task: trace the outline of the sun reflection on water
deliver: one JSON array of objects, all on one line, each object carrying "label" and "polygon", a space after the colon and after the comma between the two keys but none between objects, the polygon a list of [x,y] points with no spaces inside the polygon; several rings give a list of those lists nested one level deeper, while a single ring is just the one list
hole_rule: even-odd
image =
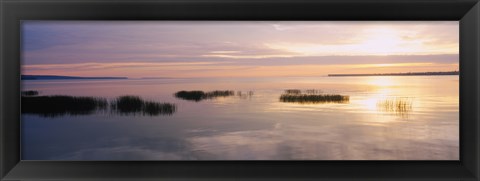
[{"label": "sun reflection on water", "polygon": [[398,84],[398,83],[394,77],[390,76],[372,76],[367,78],[367,84],[383,87],[388,86],[392,86]]}]

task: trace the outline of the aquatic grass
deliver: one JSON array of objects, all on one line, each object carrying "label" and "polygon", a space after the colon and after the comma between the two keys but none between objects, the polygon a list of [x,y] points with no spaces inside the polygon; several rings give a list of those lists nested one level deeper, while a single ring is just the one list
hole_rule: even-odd
[{"label": "aquatic grass", "polygon": [[287,89],[286,91],[285,89],[285,94],[301,94],[301,90],[299,89]]},{"label": "aquatic grass", "polygon": [[161,103],[150,101],[146,101],[138,96],[127,95],[125,96],[121,96],[117,98],[111,102],[111,109],[116,112],[122,115],[134,115],[142,113],[144,115],[154,116],[161,115],[172,115],[176,110],[176,105],[169,103]]},{"label": "aquatic grass", "polygon": [[104,110],[107,108],[108,102],[105,98],[89,97],[80,97],[70,96],[57,95],[53,96],[21,96],[21,112],[28,114],[36,114],[45,117],[54,117],[64,115],[84,115],[91,114],[98,110]]},{"label": "aquatic grass", "polygon": [[301,93],[308,94],[319,94],[323,92],[321,90],[313,89],[308,89],[303,91],[299,89],[287,89],[286,91],[285,89],[285,94],[303,94]]},{"label": "aquatic grass", "polygon": [[408,97],[395,97],[393,98],[388,98],[377,102],[377,107],[383,111],[388,112],[392,112],[402,116],[406,116],[412,109],[413,105],[413,99]]},{"label": "aquatic grass", "polygon": [[125,96],[120,96],[110,103],[112,110],[125,114],[134,113],[142,111],[143,106],[144,102],[140,97],[136,96],[127,95]]},{"label": "aquatic grass", "polygon": [[180,91],[175,93],[175,97],[180,98],[186,100],[195,101],[197,102],[202,100],[205,93],[202,91]]},{"label": "aquatic grass", "polygon": [[174,104],[168,103],[160,103],[147,101],[147,102],[144,103],[143,111],[144,115],[154,116],[161,115],[169,115],[173,114],[176,110],[176,106]]},{"label": "aquatic grass", "polygon": [[319,94],[323,92],[323,91],[315,89],[309,89],[305,90],[305,93],[308,94]]},{"label": "aquatic grass", "polygon": [[205,99],[211,99],[219,97],[223,97],[232,96],[234,95],[234,91],[228,90],[217,90],[209,92],[206,92],[198,90],[190,91],[186,91],[182,90],[175,93],[174,96],[181,99],[193,101],[198,102]]},{"label": "aquatic grass", "polygon": [[334,94],[282,94],[280,97],[280,101],[283,102],[305,103],[345,103],[349,102],[349,96],[340,95]]},{"label": "aquatic grass", "polygon": [[237,91],[237,96],[241,98],[242,99],[251,98],[254,94],[254,92],[252,91],[248,91],[245,93],[244,93],[241,91]]},{"label": "aquatic grass", "polygon": [[23,96],[35,96],[39,95],[39,91],[33,90],[30,90],[26,91],[22,91],[21,94]]},{"label": "aquatic grass", "polygon": [[56,95],[52,96],[22,96],[21,101],[21,112],[27,114],[35,114],[44,117],[56,117],[66,115],[70,115],[74,116],[79,115],[86,115],[93,114],[98,111],[107,111],[110,106],[111,113],[117,113],[123,115],[128,115],[140,113],[151,116],[164,115],[172,115],[176,110],[176,105],[169,103],[161,103],[150,101],[145,101],[137,96],[120,96],[109,103],[106,98],[90,97],[79,97],[71,96]]},{"label": "aquatic grass", "polygon": [[217,90],[213,91],[204,93],[204,97],[205,99],[209,99],[219,97],[225,97],[234,95],[234,91],[228,90]]}]

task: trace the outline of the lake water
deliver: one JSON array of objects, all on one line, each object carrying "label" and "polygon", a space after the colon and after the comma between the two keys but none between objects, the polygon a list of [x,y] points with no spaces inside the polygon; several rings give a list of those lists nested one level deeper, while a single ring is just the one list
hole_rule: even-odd
[{"label": "lake water", "polygon": [[[60,95],[105,97],[110,100],[123,95],[137,95],[147,100],[172,103],[176,105],[176,111],[170,115],[128,115],[116,114],[109,111],[99,111],[93,114],[77,115],[64,115],[48,117],[34,114],[22,114],[22,160],[29,160],[459,160],[459,76],[372,76],[370,77],[305,77],[271,78],[215,78],[167,79],[89,80],[31,80],[23,81],[23,90],[39,90],[41,95]],[[349,96],[349,102],[305,104],[278,101],[286,89],[315,89],[327,94],[339,94]],[[174,93],[183,90],[234,90],[236,95],[197,101],[184,100],[175,97]],[[389,107],[384,104],[396,100],[406,100],[409,106],[403,110]],[[237,95],[237,91],[242,91],[242,95]]]}]

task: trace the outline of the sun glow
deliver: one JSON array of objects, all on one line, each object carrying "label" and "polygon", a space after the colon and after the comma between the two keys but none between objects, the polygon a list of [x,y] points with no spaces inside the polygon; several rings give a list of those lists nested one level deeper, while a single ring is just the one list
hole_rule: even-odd
[{"label": "sun glow", "polygon": [[[377,112],[378,108],[378,102],[386,97],[390,96],[392,93],[391,89],[387,87],[383,87],[376,90],[375,96],[371,96],[366,99],[360,101],[363,106],[365,106],[365,108],[373,112]],[[383,81],[378,81],[381,82],[385,82]],[[372,82],[373,83],[376,81]]]},{"label": "sun glow", "polygon": [[361,41],[348,44],[316,44],[294,43],[289,42],[264,44],[270,48],[284,50],[305,56],[334,55],[385,55],[383,56],[392,55],[427,55],[435,53],[458,53],[458,47],[453,46],[451,47],[439,47],[425,42],[431,41],[418,36],[408,31],[401,31],[391,27],[381,27],[373,27],[363,30],[365,33],[360,37]]}]

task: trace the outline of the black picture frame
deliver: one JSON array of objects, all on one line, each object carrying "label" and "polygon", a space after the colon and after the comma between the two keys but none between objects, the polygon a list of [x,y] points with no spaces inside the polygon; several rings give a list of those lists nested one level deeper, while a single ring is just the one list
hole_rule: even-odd
[{"label": "black picture frame", "polygon": [[[257,0],[129,0],[0,0],[0,38],[1,42],[0,55],[0,101],[0,180],[95,180],[99,179],[112,180],[124,179],[139,180],[327,180],[449,180],[476,181],[480,180],[479,106],[480,38],[480,5],[479,0]],[[24,161],[20,159],[20,25],[21,20],[359,20],[460,20],[460,161]]]}]

